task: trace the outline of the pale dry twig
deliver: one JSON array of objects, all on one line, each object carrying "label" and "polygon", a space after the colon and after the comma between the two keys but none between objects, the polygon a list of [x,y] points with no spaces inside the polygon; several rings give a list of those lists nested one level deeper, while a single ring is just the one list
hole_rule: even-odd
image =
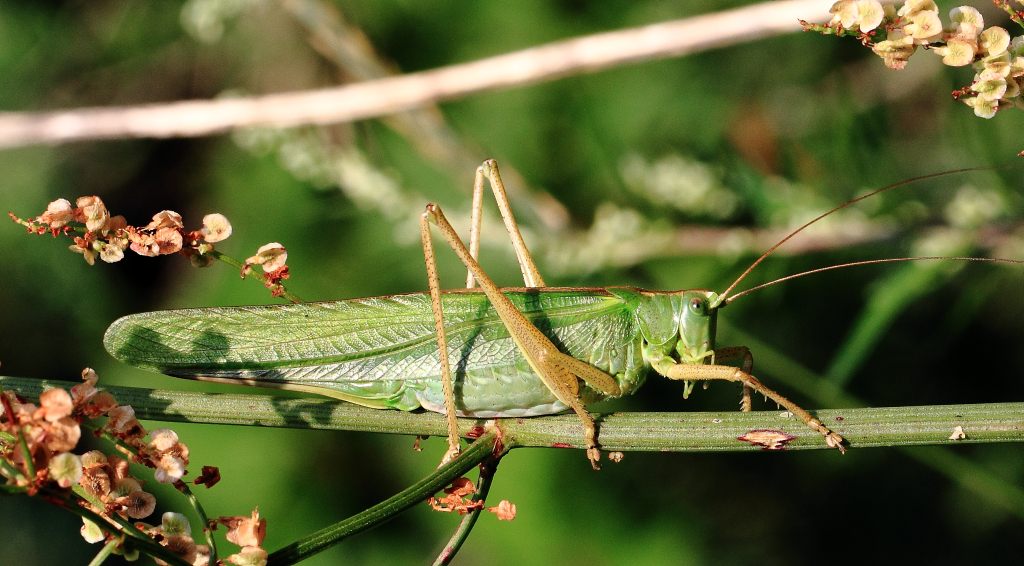
[{"label": "pale dry twig", "polygon": [[0,116],[0,147],[99,139],[139,137],[187,137],[214,134],[235,128],[261,125],[279,127],[346,122],[402,112],[428,104],[483,91],[515,87],[574,74],[591,72],[624,64],[691,53],[801,29],[797,19],[822,19],[830,2],[819,0],[784,0],[683,19],[566,40],[462,64],[332,88],[252,97],[180,102],[127,107],[91,108],[39,113],[8,113]]}]

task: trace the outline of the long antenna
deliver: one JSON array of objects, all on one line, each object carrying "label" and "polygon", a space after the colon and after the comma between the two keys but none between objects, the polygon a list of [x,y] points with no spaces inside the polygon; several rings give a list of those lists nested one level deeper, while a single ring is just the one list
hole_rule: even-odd
[{"label": "long antenna", "polygon": [[[800,227],[781,240],[754,262],[719,296],[725,297],[758,265],[777,249],[796,235],[816,222],[842,209],[868,198],[886,191],[920,181],[967,172],[1002,169],[1007,168],[1018,168],[1018,165],[999,165],[960,169],[926,175],[899,182],[863,195],[836,207],[818,216]],[[917,259],[936,259],[934,258],[900,258],[902,259],[876,260],[869,262],[861,262],[820,269],[820,271],[865,263],[879,263],[884,262]],[[724,303],[740,295],[744,292],[729,298]],[[752,290],[766,286],[768,284],[749,289]],[[958,258],[977,260],[983,258]],[[800,274],[788,277],[792,278],[805,274]],[[789,278],[784,278],[777,281],[782,281]]]},{"label": "long antenna", "polygon": [[939,257],[923,257],[891,258],[861,261],[824,267],[780,278],[751,288],[735,294],[721,301],[722,306],[727,305],[736,298],[765,287],[785,281],[808,275],[841,268],[864,265],[883,263],[909,261],[936,260],[963,261],[977,261],[1016,264],[1024,264],[1024,261],[999,258],[953,257],[937,256]]}]

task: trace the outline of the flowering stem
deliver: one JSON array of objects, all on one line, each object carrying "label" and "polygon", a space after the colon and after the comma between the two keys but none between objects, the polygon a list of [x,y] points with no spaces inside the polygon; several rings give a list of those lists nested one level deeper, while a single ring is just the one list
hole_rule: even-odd
[{"label": "flowering stem", "polygon": [[[457,529],[434,563],[434,566],[443,566],[449,564],[454,558],[471,531],[483,509],[483,504],[465,514]],[[500,459],[492,455],[481,463],[476,492],[471,501],[483,503],[486,499],[495,472]]]},{"label": "flowering stem", "polygon": [[[478,464],[491,457],[496,447],[499,431],[495,428],[483,432],[459,457],[395,496],[365,511],[302,539],[269,555],[267,566],[286,566],[296,563],[328,548],[344,539],[385,522],[400,513],[420,503],[464,474]],[[501,450],[506,451],[509,447],[505,445]]]},{"label": "flowering stem", "polygon": [[[217,556],[216,545],[210,529],[208,525],[208,517],[204,509],[187,484],[179,480],[173,485],[179,492],[183,493],[190,504],[198,516],[203,527],[203,530],[206,541],[210,548],[210,558],[209,565],[213,566],[216,564]],[[106,439],[127,454],[134,456],[138,453],[138,450],[102,428],[83,422],[81,426],[90,430],[97,436]]]},{"label": "flowering stem", "polygon": [[[105,516],[111,521],[121,527],[122,532],[129,534],[137,541],[152,541],[146,534],[141,532],[132,522],[125,519],[116,513]],[[157,545],[162,549],[165,547]]]},{"label": "flowering stem", "polygon": [[820,33],[824,35],[835,35],[839,36],[850,35],[857,35],[845,29],[824,24],[818,24],[809,22],[801,19],[797,21],[803,26],[803,31],[807,31]]},{"label": "flowering stem", "polygon": [[[153,217],[155,222],[164,215],[172,215],[177,218],[177,228],[180,235],[176,247],[158,253],[145,244],[146,250],[136,249],[136,236],[153,230],[153,223],[141,229],[131,227],[113,228],[108,229],[108,225],[90,230],[87,226],[78,226],[46,219],[45,215],[33,220],[25,220],[12,213],[7,214],[16,223],[26,227],[30,233],[42,234],[48,232],[56,236],[62,234],[72,237],[76,234],[84,234],[84,239],[75,237],[76,245],[71,249],[84,253],[89,264],[94,264],[97,250],[101,258],[108,262],[119,261],[123,256],[122,250],[132,241],[132,249],[141,255],[153,256],[162,255],[179,251],[194,260],[196,254],[224,262],[239,270],[243,278],[250,277],[258,281],[271,290],[274,296],[281,296],[294,303],[302,302],[300,298],[289,291],[279,280],[287,278],[287,268],[283,265],[282,272],[258,273],[246,262],[242,262],[215,250],[208,242],[220,241],[217,239],[204,240],[199,232],[185,233],[181,227],[180,216],[170,211],[165,211]],[[115,249],[117,257],[108,257],[104,255],[108,249]],[[109,237],[117,236],[121,243],[115,245]],[[51,206],[61,202],[66,206],[71,206],[63,199],[50,204]],[[82,207],[74,209],[76,215],[81,211]],[[206,261],[196,265],[209,265]],[[96,197],[91,197],[95,200],[103,207]],[[153,243],[153,238],[149,236],[149,242]],[[104,247],[95,247],[101,243]],[[70,209],[66,209],[70,215]]]},{"label": "flowering stem", "polygon": [[[282,284],[278,282],[268,286],[266,277],[250,268],[244,277],[251,277],[268,287],[273,291],[279,291],[279,295],[293,303],[298,303],[303,302],[300,298],[291,292]],[[243,272],[250,266],[216,250],[210,250],[204,253],[213,258],[224,262]]]},{"label": "flowering stem", "polygon": [[[95,518],[90,518],[90,520],[97,524],[102,528],[109,525],[109,522],[113,522],[116,526],[120,527],[120,531],[110,530],[108,531],[115,534],[118,532],[131,536],[136,542],[147,543],[151,543],[156,547],[170,554],[170,551],[154,542],[149,536],[144,533],[131,522],[123,518],[115,512],[110,514],[101,516],[95,513]],[[80,505],[78,509],[89,511]],[[72,511],[77,513],[77,510]]]},{"label": "flowering stem", "polygon": [[[117,448],[125,454],[133,457],[138,455],[138,449],[128,444],[122,439],[112,434],[102,427],[86,422],[82,422],[80,426],[93,432],[93,434],[110,442]],[[132,462],[137,464],[139,462]]]},{"label": "flowering stem", "polygon": [[173,486],[184,494],[198,516],[201,524],[206,542],[210,549],[209,561],[208,562],[209,566],[215,566],[217,562],[217,553],[216,544],[212,535],[212,531],[209,525],[209,519],[204,509],[187,484],[179,480]]},{"label": "flowering stem", "polygon": [[126,535],[132,537],[132,543],[138,550],[175,566],[193,566],[166,548],[160,545],[142,533],[131,524],[115,515],[108,517],[117,523],[122,529],[116,529],[111,526],[106,517],[100,515],[68,499],[59,493],[47,488],[42,488],[40,493],[46,501],[63,508],[95,524],[103,531],[116,538]]},{"label": "flowering stem", "polygon": [[1024,12],[1013,9],[1009,0],[993,0],[996,6],[1004,10],[1012,21],[1024,27]]},{"label": "flowering stem", "polygon": [[106,543],[101,550],[87,566],[100,566],[112,553],[116,547],[121,541],[115,538],[111,538]]}]

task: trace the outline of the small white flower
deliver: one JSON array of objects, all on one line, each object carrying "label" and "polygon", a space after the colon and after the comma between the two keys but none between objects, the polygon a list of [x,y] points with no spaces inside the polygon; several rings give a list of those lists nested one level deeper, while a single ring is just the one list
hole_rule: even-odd
[{"label": "small white flower", "polygon": [[203,221],[203,227],[201,231],[205,241],[209,243],[213,243],[221,241],[229,237],[232,233],[232,228],[230,223],[224,215],[217,213],[204,216]]},{"label": "small white flower", "polygon": [[157,481],[161,483],[173,483],[181,479],[185,471],[185,466],[183,461],[179,458],[169,454],[165,454],[160,459],[154,472],[154,476]]},{"label": "small white flower", "polygon": [[259,248],[257,255],[250,257],[245,262],[250,265],[260,264],[264,272],[270,272],[279,269],[285,265],[287,260],[287,253],[283,245],[274,241]]},{"label": "small white flower", "polygon": [[63,488],[67,488],[73,485],[77,485],[83,474],[83,469],[80,457],[69,452],[62,452],[51,459],[49,466],[49,471],[52,478]]},{"label": "small white flower", "polygon": [[191,535],[191,528],[189,522],[185,516],[181,514],[172,512],[165,512],[162,517],[162,521],[160,529],[162,534],[167,536],[176,535]]},{"label": "small white flower", "polygon": [[179,442],[179,437],[173,430],[166,428],[160,428],[152,431],[150,433],[151,442],[149,444],[161,452],[169,449]]},{"label": "small white flower", "polygon": [[80,531],[85,541],[91,544],[103,541],[106,537],[106,533],[97,525],[88,519],[83,518],[83,525]]},{"label": "small white flower", "polygon": [[1009,34],[1005,29],[995,26],[984,30],[981,34],[979,40],[979,46],[984,53],[989,57],[998,56],[1006,52],[1010,44],[1011,39]]}]

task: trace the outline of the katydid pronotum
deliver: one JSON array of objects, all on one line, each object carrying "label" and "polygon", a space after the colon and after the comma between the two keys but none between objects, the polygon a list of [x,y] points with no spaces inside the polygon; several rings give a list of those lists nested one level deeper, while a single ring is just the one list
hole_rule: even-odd
[{"label": "katydid pronotum", "polygon": [[[752,377],[752,355],[746,347],[715,348],[717,311],[737,297],[765,285],[728,295],[748,273],[783,243],[824,216],[895,185],[867,194],[815,218],[771,248],[721,294],[706,290],[650,291],[625,287],[593,288],[547,288],[514,221],[495,161],[487,160],[476,170],[470,243],[467,249],[436,204],[428,205],[420,221],[430,292],[319,303],[175,310],[136,314],[115,321],[105,335],[105,346],[115,357],[130,364],[176,376],[211,381],[248,384],[311,392],[371,407],[411,410],[421,407],[447,415],[449,447],[442,461],[447,462],[460,452],[457,416],[484,418],[519,417],[574,411],[583,423],[586,453],[595,469],[600,458],[595,422],[584,406],[597,401],[630,393],[642,384],[650,369],[670,379],[688,381],[727,380],[743,384],[741,410],[751,410],[751,389],[772,400],[822,436],[826,445],[845,451],[843,438],[798,406]],[[522,270],[525,288],[499,288],[477,264],[485,179],[490,183]],[[430,225],[434,223],[468,269],[467,289],[440,291]],[[895,258],[826,267],[809,273],[851,265],[920,259],[956,259],[1023,263],[1018,261],[983,258]],[[729,360],[740,367],[718,365]]]}]

